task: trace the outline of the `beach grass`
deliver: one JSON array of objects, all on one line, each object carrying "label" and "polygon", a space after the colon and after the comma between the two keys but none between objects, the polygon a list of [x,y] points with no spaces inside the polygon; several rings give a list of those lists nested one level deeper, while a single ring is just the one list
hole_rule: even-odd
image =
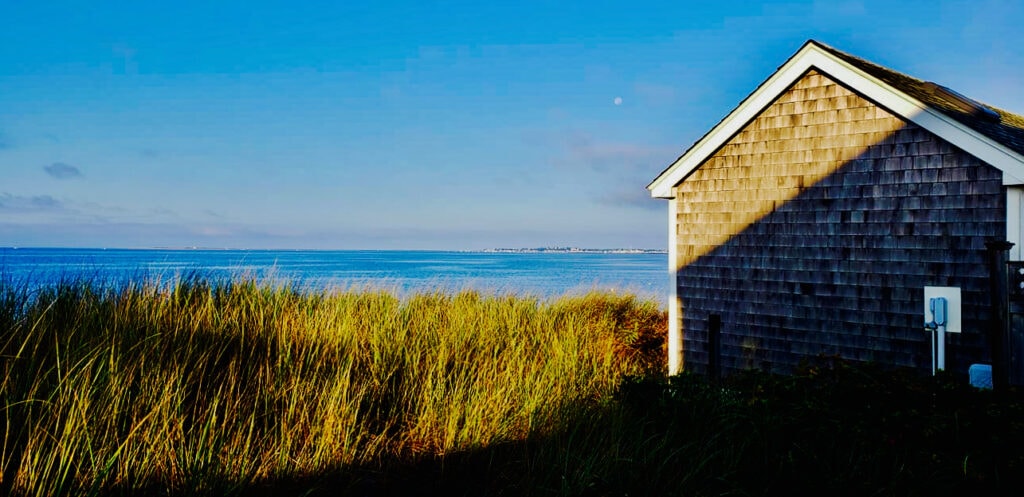
[{"label": "beach grass", "polygon": [[751,370],[714,382],[691,374],[663,378],[666,314],[657,303],[622,294],[593,292],[546,299],[471,291],[397,294],[372,288],[316,292],[240,279],[223,283],[187,277],[177,281],[112,287],[90,282],[68,282],[41,287],[0,284],[0,495],[254,495],[583,496],[740,495],[1017,495],[1024,482],[1024,393],[1014,389],[998,392],[976,390],[960,378],[817,357],[788,377]]},{"label": "beach grass", "polygon": [[597,292],[546,299],[471,291],[419,293],[400,298],[387,291],[368,288],[316,293],[243,279],[221,282],[185,277],[171,284],[150,283],[113,287],[86,281],[69,281],[37,289],[6,283],[0,289],[0,397],[2,489],[16,495],[125,494],[145,490],[158,493],[219,494],[281,480],[297,480],[349,469],[401,464],[553,435],[580,409],[607,404],[624,378],[660,373],[665,319],[658,304],[631,296]]}]

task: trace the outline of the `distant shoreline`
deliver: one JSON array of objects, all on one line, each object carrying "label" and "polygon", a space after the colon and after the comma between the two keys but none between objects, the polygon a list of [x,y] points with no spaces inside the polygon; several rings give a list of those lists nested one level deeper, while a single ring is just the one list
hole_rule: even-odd
[{"label": "distant shoreline", "polygon": [[606,254],[667,254],[667,250],[661,249],[644,249],[624,248],[602,249],[567,247],[546,247],[542,248],[499,248],[487,249],[476,251],[467,251],[471,252],[496,253],[583,253]]},{"label": "distant shoreline", "polygon": [[255,248],[191,247],[26,247],[10,246],[0,248],[0,250],[78,250],[151,251],[227,251],[250,252],[439,252],[462,253],[567,253],[600,254],[668,254],[666,249],[657,249],[611,248],[606,249],[569,247],[504,248],[470,249],[338,249]]}]

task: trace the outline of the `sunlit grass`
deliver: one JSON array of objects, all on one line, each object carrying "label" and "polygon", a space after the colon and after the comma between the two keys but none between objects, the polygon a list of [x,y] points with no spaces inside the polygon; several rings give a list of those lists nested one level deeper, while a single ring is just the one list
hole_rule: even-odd
[{"label": "sunlit grass", "polygon": [[594,293],[545,299],[468,291],[421,293],[404,296],[369,288],[316,293],[243,279],[220,283],[186,277],[171,284],[153,282],[113,288],[90,282],[67,282],[38,289],[0,282],[0,467],[3,471],[0,493],[43,495],[91,493],[175,492],[219,494],[283,479],[300,479],[351,468],[365,468],[465,452],[562,433],[572,412],[609,403],[625,377],[660,373],[665,318],[658,304],[629,295]]},{"label": "sunlit grass", "polygon": [[692,375],[661,379],[666,316],[658,304],[627,295],[592,293],[546,299],[465,291],[402,295],[368,288],[319,293],[243,280],[219,283],[187,278],[176,282],[117,287],[76,281],[40,289],[0,283],[0,495],[439,495],[506,496],[531,495],[1017,495],[1024,482],[1024,399],[1020,391],[977,391],[958,378],[824,359],[788,378],[750,371],[713,383]]}]

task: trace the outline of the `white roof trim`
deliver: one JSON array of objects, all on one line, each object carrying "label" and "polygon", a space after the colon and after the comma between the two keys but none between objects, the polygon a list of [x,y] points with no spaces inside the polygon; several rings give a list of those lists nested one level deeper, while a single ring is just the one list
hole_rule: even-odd
[{"label": "white roof trim", "polygon": [[1002,171],[1004,185],[1024,185],[1024,157],[998,142],[966,126],[870,75],[812,43],[807,43],[802,49],[772,75],[721,122],[655,179],[647,188],[655,198],[674,198],[672,188],[678,184],[788,88],[809,69],[816,68],[904,118],[939,136],[970,154]]}]

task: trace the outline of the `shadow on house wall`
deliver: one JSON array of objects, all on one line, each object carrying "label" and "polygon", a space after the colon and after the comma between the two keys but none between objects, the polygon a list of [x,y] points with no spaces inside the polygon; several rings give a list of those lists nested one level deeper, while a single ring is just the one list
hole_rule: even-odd
[{"label": "shadow on house wall", "polygon": [[962,287],[964,332],[949,339],[947,369],[964,372],[969,364],[986,358],[990,300],[985,241],[1006,237],[1005,196],[1000,172],[918,126],[902,120],[813,69],[676,187],[678,301],[684,340],[684,364],[687,371],[705,371],[709,362],[708,323],[714,314],[721,319],[720,364],[724,371],[757,368],[788,372],[804,358],[821,354],[906,367],[930,369],[930,335],[922,329],[923,286]]}]

